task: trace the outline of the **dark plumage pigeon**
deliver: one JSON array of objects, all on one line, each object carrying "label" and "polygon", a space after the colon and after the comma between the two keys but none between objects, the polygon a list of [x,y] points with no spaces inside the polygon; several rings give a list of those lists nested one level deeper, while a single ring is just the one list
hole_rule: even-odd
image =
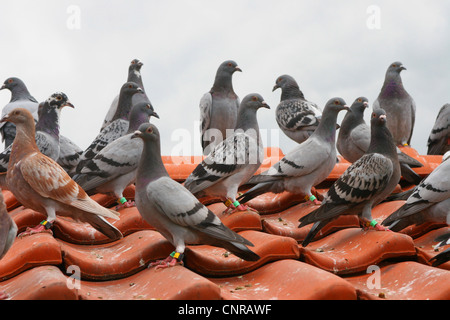
[{"label": "dark plumage pigeon", "polygon": [[233,74],[237,71],[242,72],[235,61],[229,60],[222,63],[218,68],[213,86],[211,90],[203,96],[200,102],[200,113],[202,145],[203,151],[205,155],[209,154],[214,148],[218,144],[227,137],[227,130],[232,130],[236,127],[237,114],[240,104],[239,98],[233,89],[232,78]]},{"label": "dark plumage pigeon", "polygon": [[90,159],[94,158],[102,149],[111,142],[126,134],[129,127],[129,114],[132,108],[132,99],[133,95],[138,93],[142,94],[143,92],[141,88],[135,83],[131,82],[128,82],[123,85],[121,89],[118,108],[110,124],[103,129],[97,136],[90,145],[83,153],[77,166],[76,173],[80,173],[82,169]]},{"label": "dark plumage pigeon", "polygon": [[428,148],[427,155],[443,155],[450,150],[450,104],[445,104],[440,110],[428,140]]},{"label": "dark plumage pigeon", "polygon": [[123,190],[135,181],[137,168],[141,155],[143,147],[141,139],[131,139],[131,137],[141,124],[149,122],[150,116],[159,117],[154,111],[152,105],[146,102],[141,102],[133,107],[130,116],[130,124],[127,134],[110,143],[103,149],[92,159],[86,162],[85,166],[81,169],[81,173],[74,176],[73,179],[76,182],[89,194],[99,193],[110,194],[117,198],[119,204],[116,208],[117,211],[125,207],[129,207],[134,206],[134,202],[127,201],[123,195]]},{"label": "dark plumage pigeon", "polygon": [[243,100],[238,113],[236,128],[234,134],[215,146],[211,153],[199,164],[185,182],[184,186],[197,197],[206,196],[219,197],[226,205],[229,210],[245,210],[248,208],[240,204],[236,199],[239,187],[250,179],[258,169],[264,159],[264,150],[261,139],[256,115],[259,108],[270,108],[261,95],[255,93],[247,95]]},{"label": "dark plumage pigeon", "polygon": [[[339,152],[346,160],[352,163],[356,161],[364,155],[368,149],[370,144],[370,128],[364,120],[364,112],[368,107],[368,99],[364,97],[358,97],[350,108],[351,111],[346,114],[341,124],[336,145]],[[417,185],[423,178],[412,170],[411,166],[416,167],[420,167],[424,166],[420,162],[404,153],[398,147],[397,150],[403,178],[410,183]]]},{"label": "dark plumage pigeon", "polygon": [[401,62],[394,62],[388,67],[384,83],[378,98],[374,101],[373,110],[384,109],[387,115],[388,121],[388,128],[392,134],[395,144],[405,146],[410,144],[413,133],[415,122],[416,105],[414,100],[405,89],[403,85],[400,73],[406,69]]},{"label": "dark plumage pigeon", "polygon": [[241,203],[245,203],[257,196],[267,192],[280,193],[286,191],[296,194],[302,194],[306,195],[308,200],[317,204],[321,204],[311,193],[312,188],[326,179],[336,165],[336,152],[335,141],[337,116],[340,111],[349,109],[344,100],[340,98],[335,98],[328,101],[324,109],[322,118],[318,127],[312,135],[304,142],[300,144],[267,171],[251,178],[247,184],[257,184],[238,199]]},{"label": "dark plumage pigeon", "polygon": [[288,75],[281,75],[276,81],[273,91],[274,91],[280,88],[282,90],[281,101],[276,110],[276,120],[281,130],[291,139],[300,144],[310,137],[313,132],[317,129],[322,115],[322,111],[316,104],[305,99],[304,95],[294,78]]},{"label": "dark plumage pigeon", "polygon": [[366,154],[350,166],[344,173],[330,188],[325,196],[321,206],[307,215],[300,219],[300,228],[312,223],[315,223],[301,245],[307,246],[317,233],[327,224],[341,215],[358,215],[366,227],[372,226],[377,230],[387,230],[372,219],[371,209],[378,204],[390,194],[396,187],[400,179],[400,167],[395,145],[391,134],[386,125],[386,113],[380,109],[373,112],[371,122],[371,141],[370,146]]},{"label": "dark plumage pigeon", "polygon": [[[30,111],[37,122],[38,118],[38,108],[39,104],[37,100],[30,94],[24,82],[20,78],[12,77],[5,80],[4,84],[0,88],[0,90],[7,89],[11,91],[11,99],[9,103],[2,109],[2,118],[15,108],[24,108]],[[2,138],[5,143],[5,148],[12,144],[15,136],[15,128],[14,124],[10,123],[2,123],[0,126],[0,131]]]},{"label": "dark plumage pigeon", "polygon": [[410,225],[416,224],[420,224],[427,221],[431,221],[442,222],[450,224],[450,160],[442,162],[439,166],[414,189],[404,205],[394,212],[382,222],[383,225],[388,226],[391,231],[399,231]]},{"label": "dark plumage pigeon", "polygon": [[[0,261],[4,257],[11,247],[14,242],[17,234],[18,228],[14,221],[8,213],[4,200],[3,194],[0,189]],[[7,294],[0,291],[0,301],[8,298]]]},{"label": "dark plumage pigeon", "polygon": [[[433,267],[437,267],[448,261],[450,261],[450,247],[432,258],[430,261],[431,262]],[[435,241],[440,242],[436,245],[435,249],[450,244],[450,233],[446,233],[437,238]]]},{"label": "dark plumage pigeon", "polygon": [[[40,104],[39,113],[39,119],[36,125],[36,143],[41,153],[56,161],[60,155],[60,145],[59,124],[61,109],[67,106],[74,107],[70,102],[66,94],[59,92],[53,94],[44,102]],[[7,172],[12,146],[10,144],[0,155],[0,172]]]},{"label": "dark plumage pigeon", "polygon": [[0,121],[12,121],[16,125],[17,133],[12,148],[9,168],[6,175],[6,184],[17,200],[26,207],[47,215],[47,219],[36,227],[32,228],[21,234],[23,236],[45,231],[51,228],[52,224],[56,218],[56,214],[70,217],[75,220],[87,223],[114,241],[122,238],[122,233],[104,218],[110,218],[118,220],[117,212],[104,208],[89,197],[79,185],[74,182],[66,172],[57,163],[40,152],[35,142],[35,126],[32,114],[26,109],[19,108],[13,110]]},{"label": "dark plumage pigeon", "polygon": [[[141,69],[144,63],[137,59],[133,59],[130,64],[128,70],[128,75],[127,82],[132,82],[137,84],[144,92],[144,94],[138,95],[133,96],[132,101],[133,105],[134,105],[140,102],[150,102],[146,94],[145,95],[145,90],[142,78]],[[117,95],[113,101],[107,114],[103,122],[101,129],[102,130],[111,123],[114,116],[117,110],[120,95]]]},{"label": "dark plumage pigeon", "polygon": [[160,146],[160,137],[158,129],[152,124],[147,123],[140,126],[139,130],[134,134],[133,138],[139,138],[143,140],[144,148],[138,167],[136,183],[136,192],[135,199],[137,208],[144,219],[158,230],[175,247],[175,251],[165,260],[151,264],[163,267],[172,266],[182,259],[186,244],[204,244],[222,247],[244,260],[255,261],[260,257],[246,247],[253,246],[250,242],[224,225],[219,218],[201,203],[183,186],[170,178],[161,159]]}]

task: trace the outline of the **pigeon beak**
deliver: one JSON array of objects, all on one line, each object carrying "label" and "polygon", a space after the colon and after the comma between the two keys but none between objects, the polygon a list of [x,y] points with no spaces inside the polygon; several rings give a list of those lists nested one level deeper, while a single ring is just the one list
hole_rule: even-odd
[{"label": "pigeon beak", "polygon": [[386,115],[381,115],[380,114],[379,119],[381,119],[385,121],[386,121]]},{"label": "pigeon beak", "polygon": [[262,103],[262,107],[267,109],[271,109],[269,105],[264,101]]},{"label": "pigeon beak", "polygon": [[368,108],[369,107],[369,103],[368,102],[364,102],[363,104],[365,108]]},{"label": "pigeon beak", "polygon": [[141,132],[137,130],[138,131],[135,131],[133,135],[132,134],[131,139],[139,138],[141,136]]},{"label": "pigeon beak", "polygon": [[68,107],[75,108],[73,104],[69,101],[68,101],[63,105],[61,106],[64,107]]},{"label": "pigeon beak", "polygon": [[351,111],[350,107],[348,105],[344,105],[343,108],[343,110],[346,110],[347,112]]},{"label": "pigeon beak", "polygon": [[0,121],[0,123],[8,122],[8,115],[5,115]]},{"label": "pigeon beak", "polygon": [[277,83],[273,88],[272,92],[273,92],[280,88],[280,87]]},{"label": "pigeon beak", "polygon": [[407,70],[402,64],[400,67],[400,71]]},{"label": "pigeon beak", "polygon": [[137,92],[142,93],[144,93],[143,89],[139,87],[137,88]]},{"label": "pigeon beak", "polygon": [[6,84],[3,84],[0,88],[0,90],[6,89]]},{"label": "pigeon beak", "polygon": [[235,71],[240,72],[242,72],[242,69],[240,67],[236,66],[235,69]]},{"label": "pigeon beak", "polygon": [[160,119],[159,115],[155,112],[153,112],[152,115],[154,117]]}]

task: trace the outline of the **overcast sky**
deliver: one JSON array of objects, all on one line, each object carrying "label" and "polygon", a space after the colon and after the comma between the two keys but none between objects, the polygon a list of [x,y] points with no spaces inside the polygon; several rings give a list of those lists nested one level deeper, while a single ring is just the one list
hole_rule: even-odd
[{"label": "overcast sky", "polygon": [[[280,91],[271,92],[277,77],[288,73],[296,79],[307,99],[323,107],[329,99],[338,96],[344,98],[349,105],[359,96],[366,96],[372,105],[382,86],[387,67],[394,61],[402,61],[407,70],[402,73],[404,86],[417,103],[417,121],[411,145],[422,154],[426,154],[426,143],[439,109],[450,100],[450,2],[446,0],[381,1],[281,0],[238,1],[184,0],[157,1],[113,0],[65,1],[61,0],[9,1],[0,0],[0,83],[12,75],[21,78],[35,97],[41,102],[57,90],[66,93],[76,108],[62,110],[61,132],[84,149],[95,138],[112,101],[127,78],[129,62],[136,57],[144,62],[142,73],[146,91],[161,119],[151,120],[159,127],[162,137],[162,153],[166,155],[180,152],[179,134],[185,134],[185,154],[201,154],[198,127],[200,97],[211,88],[217,68],[223,60],[234,59],[244,72],[234,74],[234,89],[241,98],[250,93],[261,93],[273,110],[260,110],[258,116],[260,127],[268,138],[267,143],[287,152],[296,145],[281,133],[276,137],[275,109],[280,100]],[[0,91],[0,106],[6,105],[10,98],[9,91]]]}]

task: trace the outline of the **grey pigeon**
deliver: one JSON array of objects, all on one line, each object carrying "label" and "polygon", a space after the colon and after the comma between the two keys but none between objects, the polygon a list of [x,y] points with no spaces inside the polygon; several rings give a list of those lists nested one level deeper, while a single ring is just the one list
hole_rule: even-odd
[{"label": "grey pigeon", "polygon": [[[339,152],[346,160],[352,163],[356,161],[364,155],[368,149],[370,144],[370,128],[364,120],[364,112],[369,106],[367,97],[358,97],[350,108],[351,111],[346,114],[341,124],[336,145]],[[397,146],[397,150],[403,178],[410,183],[417,185],[423,179],[419,175],[412,170],[411,166],[416,167],[420,167],[424,166],[420,162],[404,153]]]},{"label": "grey pigeon", "polygon": [[94,158],[97,153],[99,152],[111,142],[126,134],[129,127],[129,116],[132,106],[132,99],[133,95],[138,93],[142,94],[143,92],[141,88],[135,83],[131,82],[128,82],[123,85],[121,89],[118,108],[110,124],[103,129],[97,136],[90,145],[83,153],[77,166],[76,173],[80,173],[82,169],[90,159]]},{"label": "grey pigeon", "polygon": [[386,113],[380,109],[373,112],[371,122],[371,141],[370,146],[366,154],[351,165],[329,189],[320,207],[300,219],[300,228],[312,223],[315,223],[301,245],[305,247],[324,226],[341,215],[357,215],[367,227],[372,227],[378,230],[387,230],[372,219],[371,210],[391,193],[397,185],[400,179],[400,167],[395,145],[391,134],[386,125]]},{"label": "grey pigeon", "polygon": [[276,110],[276,120],[281,130],[291,139],[300,144],[310,137],[313,132],[317,129],[322,115],[322,111],[316,104],[305,99],[304,95],[294,78],[288,75],[281,75],[276,81],[273,91],[274,91],[280,88],[282,90],[281,101]]},{"label": "grey pigeon", "polygon": [[[0,261],[4,257],[11,247],[15,240],[18,229],[17,225],[8,213],[4,200],[3,194],[0,189]],[[8,294],[0,291],[0,300],[4,300],[8,298]]]},{"label": "grey pigeon", "polygon": [[164,164],[161,158],[160,137],[158,129],[153,124],[147,123],[140,126],[139,130],[132,137],[143,139],[144,149],[138,167],[136,183],[136,192],[135,199],[137,208],[144,219],[158,230],[175,247],[175,251],[166,260],[153,263],[161,267],[172,266],[182,259],[186,244],[203,244],[221,247],[245,260],[252,261],[259,260],[259,256],[246,247],[253,246],[250,242],[224,225],[216,215],[207,208],[191,193],[179,183],[171,179],[165,168]]},{"label": "grey pigeon", "polygon": [[391,132],[395,143],[403,146],[410,145],[415,123],[416,105],[413,99],[405,89],[403,85],[400,73],[406,69],[401,62],[394,62],[388,67],[385,78],[385,81],[378,97],[374,102],[373,106],[373,110],[384,109],[387,115],[388,121],[388,128]]},{"label": "grey pigeon", "polygon": [[[144,94],[140,95],[133,96],[132,101],[134,105],[140,102],[144,102],[149,101],[147,96],[145,93],[145,89],[143,83],[141,71],[143,64],[139,59],[133,59],[130,64],[128,70],[128,75],[127,82],[133,82],[137,84],[144,92]],[[119,93],[114,99],[106,116],[103,122],[101,129],[102,130],[112,122],[118,106],[119,100]]]},{"label": "grey pigeon", "polygon": [[227,137],[227,130],[232,130],[236,127],[237,114],[240,104],[239,98],[233,89],[232,78],[233,74],[237,71],[242,72],[235,61],[227,60],[220,65],[217,71],[213,86],[210,91],[201,98],[200,105],[200,112],[202,147],[205,155],[209,154],[214,148],[217,145]]},{"label": "grey pigeon", "polygon": [[270,108],[261,95],[254,93],[246,96],[243,100],[239,109],[238,114],[236,128],[234,134],[228,137],[215,147],[212,151],[195,169],[185,182],[184,186],[197,197],[206,196],[220,197],[225,203],[227,207],[227,211],[232,210],[246,210],[247,208],[239,203],[236,199],[239,187],[250,179],[258,169],[264,159],[264,150],[261,139],[256,115],[259,108]]},{"label": "grey pigeon", "polygon": [[[68,106],[73,108],[74,107],[69,100],[66,94],[58,92],[53,94],[44,102],[40,104],[39,111],[39,119],[36,125],[36,133],[35,135],[36,143],[41,153],[54,160],[58,159],[60,155],[60,142],[59,127],[60,115],[62,108]],[[13,145],[9,145],[0,155],[0,172],[7,172],[12,146]]]},{"label": "grey pigeon", "polygon": [[[430,259],[430,262],[434,262],[432,264],[433,267],[437,267],[448,261],[450,261],[450,247],[442,252]],[[434,248],[438,248],[450,244],[450,233],[447,233],[442,235],[435,240],[439,242]]]},{"label": "grey pigeon", "polygon": [[443,155],[450,150],[450,104],[446,103],[440,110],[428,140],[428,148],[427,155]]},{"label": "grey pigeon", "polygon": [[[9,103],[2,109],[2,118],[15,108],[24,108],[30,111],[34,117],[35,121],[39,120],[38,119],[38,108],[39,104],[37,100],[30,94],[24,82],[20,78],[12,77],[5,80],[4,84],[0,88],[0,90],[7,89],[11,91],[11,98]],[[15,136],[15,128],[14,124],[10,123],[2,123],[0,126],[0,131],[2,138],[5,143],[5,148],[12,144]]]},{"label": "grey pigeon", "polygon": [[74,176],[73,180],[79,184],[88,194],[100,193],[107,194],[111,194],[117,198],[119,204],[116,208],[117,211],[125,207],[129,207],[134,206],[134,203],[126,200],[123,195],[123,190],[135,181],[137,166],[139,162],[143,147],[141,139],[131,139],[131,137],[141,124],[148,122],[151,116],[160,118],[154,111],[152,105],[146,102],[140,102],[134,106],[130,114],[130,124],[127,134],[110,143],[102,150],[82,168],[81,173]]},{"label": "grey pigeon", "polygon": [[267,192],[279,193],[286,191],[296,194],[302,194],[306,195],[308,200],[317,204],[321,203],[311,193],[312,188],[326,179],[336,165],[336,153],[335,141],[337,116],[340,111],[349,109],[345,102],[342,98],[334,98],[328,101],[324,109],[322,118],[318,127],[312,135],[304,142],[296,147],[277,163],[268,170],[250,179],[247,184],[257,184],[238,199],[241,203],[245,203],[255,197]]},{"label": "grey pigeon", "polygon": [[71,176],[75,175],[76,168],[81,158],[83,151],[80,147],[67,137],[63,135],[60,135],[60,151],[59,156],[56,162]]},{"label": "grey pigeon", "polygon": [[416,224],[420,224],[426,221],[431,221],[442,222],[450,224],[450,161],[444,161],[414,189],[404,205],[394,212],[381,223],[393,231],[399,231],[410,225]]}]

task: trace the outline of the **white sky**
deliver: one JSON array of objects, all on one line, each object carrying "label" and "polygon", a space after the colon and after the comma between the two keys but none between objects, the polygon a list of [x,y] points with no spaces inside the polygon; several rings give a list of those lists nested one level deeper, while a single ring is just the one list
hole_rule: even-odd
[{"label": "white sky", "polygon": [[[218,65],[225,60],[234,59],[244,72],[234,74],[234,87],[241,99],[249,93],[260,92],[273,110],[260,110],[258,116],[260,127],[270,136],[272,129],[277,129],[275,110],[280,98],[280,91],[271,92],[277,76],[288,73],[296,79],[307,99],[323,106],[331,97],[343,97],[349,105],[359,96],[366,96],[372,104],[380,91],[388,64],[400,60],[408,70],[402,73],[404,85],[417,103],[417,119],[412,144],[421,154],[426,154],[426,143],[439,109],[450,100],[450,2],[445,0],[381,1],[335,1],[327,0],[305,1],[295,0],[259,1],[231,0],[226,1],[198,0],[142,1],[94,0],[87,1],[43,0],[32,1],[24,0],[8,1],[0,0],[0,82],[13,75],[23,79],[32,93],[40,102],[56,91],[64,91],[77,109],[63,109],[61,123],[61,132],[85,149],[94,139],[113,99],[126,79],[129,62],[136,57],[145,63],[142,70],[145,89],[161,119],[151,120],[159,127],[162,137],[162,153],[167,156],[180,148],[175,133],[186,132],[193,140],[185,140],[186,154],[201,154],[198,127],[200,97],[211,88]],[[280,133],[278,141],[267,141],[271,146],[280,146],[286,153],[296,144]],[[367,22],[373,21],[373,11],[367,11],[373,4],[379,9],[379,28],[369,28]],[[6,105],[10,98],[9,91],[0,91],[0,106]],[[67,27],[67,21],[80,21],[80,28],[74,30]],[[71,4],[79,7],[79,17],[67,11]]]}]

